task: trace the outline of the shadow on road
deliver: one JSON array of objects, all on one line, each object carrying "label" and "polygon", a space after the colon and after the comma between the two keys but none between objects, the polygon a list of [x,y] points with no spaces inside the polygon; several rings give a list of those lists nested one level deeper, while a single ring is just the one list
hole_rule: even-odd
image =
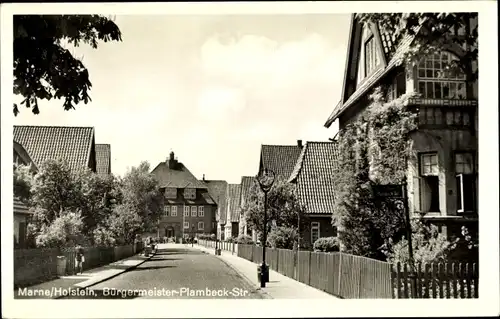
[{"label": "shadow on road", "polygon": [[138,271],[149,270],[153,270],[169,268],[177,268],[177,266],[165,265],[167,266],[155,266],[139,267],[129,270],[130,271]]},{"label": "shadow on road", "polygon": [[203,254],[201,251],[193,249],[179,248],[167,248],[165,249],[160,249],[156,252],[155,256],[170,255],[179,255],[183,254],[194,255],[198,255]]}]

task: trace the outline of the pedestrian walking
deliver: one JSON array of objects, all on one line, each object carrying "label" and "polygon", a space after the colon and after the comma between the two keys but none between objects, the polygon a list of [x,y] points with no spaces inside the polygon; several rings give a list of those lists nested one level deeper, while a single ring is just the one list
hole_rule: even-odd
[{"label": "pedestrian walking", "polygon": [[75,249],[75,262],[76,274],[81,273],[83,273],[83,264],[85,261],[84,250],[78,243]]}]

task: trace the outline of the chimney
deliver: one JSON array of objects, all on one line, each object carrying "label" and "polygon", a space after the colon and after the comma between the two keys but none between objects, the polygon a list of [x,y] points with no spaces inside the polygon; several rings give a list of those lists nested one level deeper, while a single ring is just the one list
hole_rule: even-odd
[{"label": "chimney", "polygon": [[170,153],[170,160],[173,161],[174,159],[174,153],[172,150]]},{"label": "chimney", "polygon": [[202,180],[205,181],[205,174],[203,174]]},{"label": "chimney", "polygon": [[168,165],[170,169],[175,169],[176,165],[176,161],[177,162],[174,156],[174,152],[172,151],[171,150],[170,155],[168,162]]},{"label": "chimney", "polygon": [[302,148],[303,147],[302,140],[297,140],[297,144],[299,148]]}]

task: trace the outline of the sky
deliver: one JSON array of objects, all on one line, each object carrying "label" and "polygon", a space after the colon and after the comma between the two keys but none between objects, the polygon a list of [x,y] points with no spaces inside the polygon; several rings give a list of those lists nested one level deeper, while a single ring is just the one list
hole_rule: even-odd
[{"label": "sky", "polygon": [[325,141],[334,136],[336,128],[325,129],[324,124],[339,99],[343,77],[349,25],[349,14],[260,15],[132,15],[114,16],[115,22],[122,32],[123,42],[101,43],[96,50],[86,45],[70,49],[88,68],[92,85],[91,94],[92,102],[77,105],[75,110],[64,111],[61,100],[40,101],[40,115],[35,115],[28,109],[20,107],[21,113],[13,119],[14,125],[44,125],[91,126],[95,128],[96,143],[111,144],[112,173],[123,176],[127,169],[147,160],[152,169],[167,158],[171,151],[197,177],[239,183],[242,176],[255,175],[258,169],[261,144],[293,145],[299,141]]}]

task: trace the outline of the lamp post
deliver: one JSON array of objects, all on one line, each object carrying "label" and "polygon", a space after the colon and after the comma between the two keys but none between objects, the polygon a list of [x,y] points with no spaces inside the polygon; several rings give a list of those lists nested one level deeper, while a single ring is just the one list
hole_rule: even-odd
[{"label": "lamp post", "polygon": [[273,171],[266,168],[259,175],[257,179],[261,189],[264,193],[264,208],[263,243],[263,253],[261,269],[261,288],[265,287],[266,279],[268,272],[265,259],[266,255],[267,230],[267,195],[271,188],[273,184],[275,179],[275,175]]}]

